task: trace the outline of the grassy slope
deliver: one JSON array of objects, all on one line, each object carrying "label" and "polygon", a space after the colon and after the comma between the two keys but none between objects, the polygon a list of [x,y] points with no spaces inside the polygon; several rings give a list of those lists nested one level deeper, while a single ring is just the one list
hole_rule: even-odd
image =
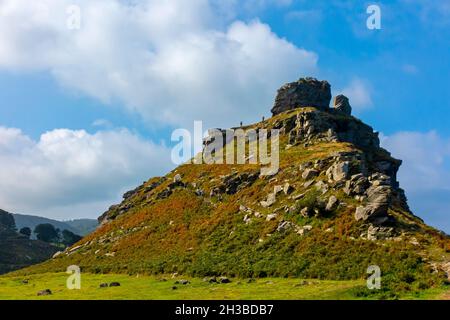
[{"label": "grassy slope", "polygon": [[[368,297],[361,296],[359,297],[354,294],[365,282],[356,280],[344,281],[320,281],[316,280],[304,281],[297,279],[284,279],[276,278],[258,279],[254,282],[248,283],[247,279],[233,279],[232,283],[226,284],[210,284],[197,278],[183,277],[192,283],[185,285],[173,284],[175,280],[167,276],[167,281],[161,281],[162,277],[137,275],[133,276],[108,274],[104,275],[82,274],[81,290],[67,290],[66,285],[67,273],[56,273],[48,274],[31,275],[26,277],[20,276],[8,276],[0,277],[0,300],[11,299],[36,299],[43,300],[54,299],[61,300],[68,299],[72,300],[81,299],[95,300],[100,299],[132,299],[137,300],[156,299],[185,299],[189,300],[202,299],[257,299],[331,299],[335,300],[344,299],[363,299]],[[442,288],[423,291],[419,294],[406,294],[399,298],[406,299],[441,299],[449,296],[450,292]],[[121,287],[99,288],[99,283],[108,283],[115,281],[121,282]],[[37,297],[37,291],[50,288],[53,293],[51,296]],[[27,284],[21,283],[25,279],[29,280]],[[173,285],[177,286],[176,290],[172,289]]]}]

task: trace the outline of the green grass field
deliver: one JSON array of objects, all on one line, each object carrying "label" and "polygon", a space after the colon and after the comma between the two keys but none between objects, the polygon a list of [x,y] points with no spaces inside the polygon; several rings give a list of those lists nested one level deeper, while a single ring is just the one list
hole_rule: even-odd
[{"label": "green grass field", "polygon": [[[377,298],[377,296],[363,297],[354,294],[366,284],[362,280],[350,281],[327,281],[272,278],[258,279],[254,282],[249,283],[247,279],[232,279],[232,283],[224,284],[211,284],[197,278],[179,277],[175,279],[169,277],[113,275],[81,274],[81,290],[69,290],[66,286],[67,273],[53,273],[26,276],[8,275],[0,277],[0,300],[7,300],[15,299],[26,300],[33,299],[55,300],[129,300],[166,299],[170,300],[187,299],[199,299],[203,300],[214,299],[222,300],[233,299],[332,299],[346,299]],[[404,295],[401,299],[442,299],[448,297],[450,292],[448,288],[435,289],[424,291],[419,294]],[[100,283],[120,282],[121,286],[117,287],[99,288]],[[49,288],[53,294],[48,296],[37,297],[37,292]],[[186,279],[190,281],[188,285],[174,284],[177,279]],[[173,289],[174,285],[178,289]]]}]

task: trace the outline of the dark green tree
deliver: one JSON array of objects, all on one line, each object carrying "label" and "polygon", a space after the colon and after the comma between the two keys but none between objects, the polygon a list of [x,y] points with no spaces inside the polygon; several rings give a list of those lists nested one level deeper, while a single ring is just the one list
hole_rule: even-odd
[{"label": "dark green tree", "polygon": [[82,239],[82,237],[66,229],[62,231],[62,243],[66,245],[66,246],[70,246]]},{"label": "dark green tree", "polygon": [[15,221],[13,215],[5,211],[0,209],[0,225],[1,225],[6,228],[14,231],[16,230],[16,226]]},{"label": "dark green tree", "polygon": [[59,242],[59,233],[58,231],[53,225],[48,223],[43,223],[45,224],[40,224],[35,227],[34,232],[36,235],[37,239],[46,242],[50,243],[51,242]]},{"label": "dark green tree", "polygon": [[28,237],[29,239],[32,233],[32,230],[28,227],[24,227],[20,229],[19,233]]}]

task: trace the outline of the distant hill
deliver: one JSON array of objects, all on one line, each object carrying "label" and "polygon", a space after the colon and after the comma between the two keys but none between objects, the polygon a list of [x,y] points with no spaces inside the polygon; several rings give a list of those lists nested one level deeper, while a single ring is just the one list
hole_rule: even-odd
[{"label": "distant hill", "polygon": [[[38,216],[19,214],[13,214],[18,231],[19,230],[24,227],[29,227],[32,231],[39,224],[47,223],[51,224],[56,228],[60,229],[61,231],[65,229],[70,231],[81,236],[84,236],[95,230],[98,224],[97,220],[91,219],[81,219],[66,221],[60,221]],[[36,237],[33,233],[32,238]]]},{"label": "distant hill", "polygon": [[0,274],[19,269],[34,264],[39,263],[48,259],[56,252],[59,250],[57,247],[41,241],[35,240],[31,240],[17,232],[13,217],[10,213],[0,210]]},{"label": "distant hill", "polygon": [[97,219],[74,219],[76,220],[72,220],[62,221],[78,232],[74,232],[79,235],[84,236],[92,232],[97,228],[98,224],[98,223]]}]

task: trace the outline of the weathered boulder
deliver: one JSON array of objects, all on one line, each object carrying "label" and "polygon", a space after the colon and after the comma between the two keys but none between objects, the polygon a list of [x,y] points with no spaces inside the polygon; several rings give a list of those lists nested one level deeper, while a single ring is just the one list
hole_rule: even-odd
[{"label": "weathered boulder", "polygon": [[175,183],[178,183],[182,181],[182,178],[180,174],[176,174],[173,179],[174,184]]},{"label": "weathered boulder", "polygon": [[274,193],[269,193],[266,200],[260,202],[261,206],[266,208],[271,206],[272,205],[276,202],[276,194]]},{"label": "weathered boulder", "polygon": [[37,293],[38,296],[43,296],[52,295],[52,291],[49,289],[44,289],[46,290],[42,290]]},{"label": "weathered boulder", "polygon": [[276,219],[277,215],[276,213],[271,213],[273,214],[268,214],[266,218],[266,221],[271,221]]},{"label": "weathered boulder", "polygon": [[111,282],[109,285],[109,287],[118,287],[122,285],[118,282]]},{"label": "weathered boulder", "polygon": [[331,166],[326,172],[326,174],[330,180],[337,181],[341,181],[347,179],[349,172],[349,162],[347,161],[342,161],[344,162],[339,162]]},{"label": "weathered boulder", "polygon": [[450,281],[450,262],[444,262],[440,264],[440,269],[442,269],[446,274],[449,281]]},{"label": "weathered boulder", "polygon": [[196,195],[200,197],[204,196],[204,190],[199,188],[198,190],[197,188],[194,192]]},{"label": "weathered boulder", "polygon": [[62,251],[58,251],[51,257],[54,259],[61,255],[63,252]]},{"label": "weathered boulder", "polygon": [[361,174],[352,175],[349,181],[348,179],[343,190],[346,194],[351,196],[354,195],[360,195],[364,194],[364,193],[370,185],[369,181],[364,175],[360,173]]},{"label": "weathered boulder", "polygon": [[362,234],[361,236],[366,239],[369,240],[373,241],[378,240],[383,240],[388,239],[393,237],[394,233],[394,228],[390,227],[385,227],[370,225],[368,229],[366,234]]},{"label": "weathered boulder", "polygon": [[217,283],[217,278],[215,277],[205,277],[204,279],[203,277],[203,282],[213,283]]},{"label": "weathered boulder", "polygon": [[283,185],[283,190],[284,194],[289,195],[287,194],[291,194],[294,190],[294,187],[287,182],[286,182],[284,186]]},{"label": "weathered boulder", "polygon": [[312,226],[310,225],[306,225],[302,227],[300,227],[296,230],[298,234],[302,236],[306,234],[310,231],[312,230]]},{"label": "weathered boulder", "polygon": [[338,206],[339,205],[339,201],[333,194],[329,199],[326,206],[325,210],[327,211],[331,211],[335,210]]},{"label": "weathered boulder", "polygon": [[351,115],[351,113],[352,109],[350,105],[349,100],[346,96],[342,95],[339,95],[335,97],[334,102],[334,110],[345,115]]},{"label": "weathered boulder", "polygon": [[290,229],[294,228],[295,226],[292,222],[286,221],[281,221],[277,227],[277,232],[285,232],[289,230]]},{"label": "weathered boulder", "polygon": [[258,171],[254,173],[241,173],[243,174],[233,173],[224,177],[222,186],[219,188],[224,190],[226,194],[234,194],[240,190],[244,188],[249,186],[255,182],[259,176],[259,175]]},{"label": "weathered boulder", "polygon": [[219,283],[224,284],[231,283],[231,280],[228,278],[224,276],[220,277],[219,277],[218,281]]},{"label": "weathered boulder", "polygon": [[306,218],[309,217],[310,217],[311,213],[311,211],[308,207],[304,207],[300,212],[301,215]]},{"label": "weathered boulder", "polygon": [[169,188],[167,188],[165,189],[159,193],[157,194],[156,199],[163,199],[167,198],[172,194],[172,190]]},{"label": "weathered boulder", "polygon": [[278,90],[274,105],[271,111],[273,115],[276,115],[283,112],[301,107],[315,107],[321,110],[328,110],[331,98],[331,93],[330,84],[326,81],[319,81],[313,78],[302,78],[297,81],[290,83],[284,85]]},{"label": "weathered boulder", "polygon": [[329,186],[323,181],[318,181],[315,185],[315,186],[317,189],[318,190],[323,194],[324,194],[329,191]]},{"label": "weathered boulder", "polygon": [[302,174],[302,178],[306,180],[309,180],[318,176],[320,172],[318,170],[312,169],[306,169]]},{"label": "weathered boulder", "polygon": [[387,185],[372,185],[366,192],[368,204],[365,206],[361,206],[356,209],[355,214],[355,218],[357,221],[361,220],[365,221],[368,220],[374,223],[378,224],[382,224],[388,220],[388,209],[391,202],[392,192],[392,188]]}]

